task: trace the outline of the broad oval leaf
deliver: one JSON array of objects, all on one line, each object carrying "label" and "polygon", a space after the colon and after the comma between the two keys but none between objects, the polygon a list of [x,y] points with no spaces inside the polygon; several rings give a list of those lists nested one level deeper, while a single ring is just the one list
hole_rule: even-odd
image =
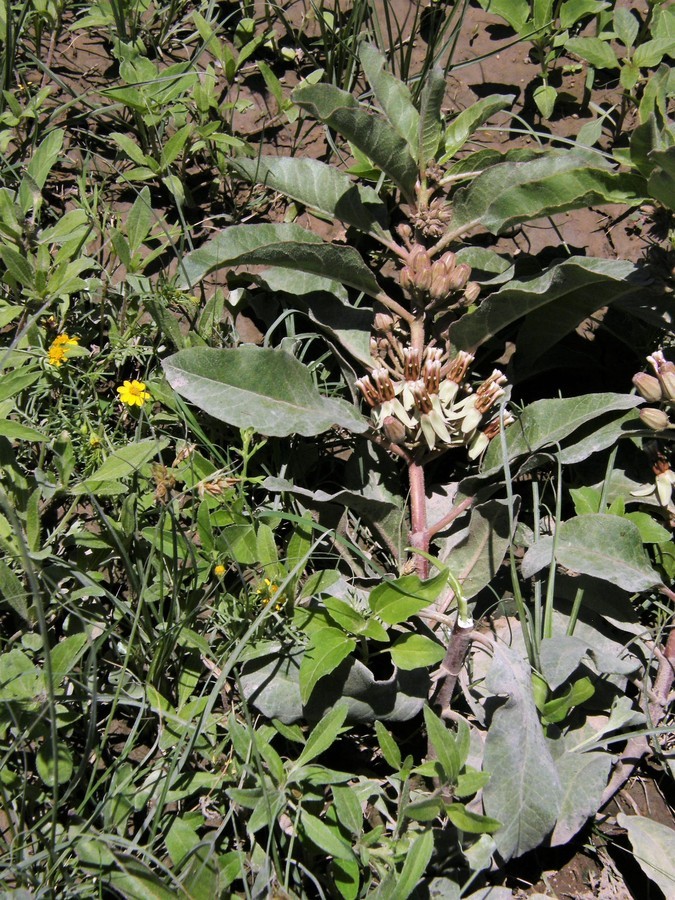
[{"label": "broad oval leaf", "polygon": [[593,312],[603,306],[644,290],[644,286],[630,280],[636,273],[636,267],[628,261],[575,257],[550,267],[547,271],[532,279],[511,281],[503,288],[490,295],[475,312],[465,315],[450,328],[452,343],[460,349],[473,350],[519,319],[527,316],[517,342],[517,359],[520,366],[531,363]]},{"label": "broad oval leaf", "polygon": [[[652,569],[645,554],[639,530],[632,522],[622,517],[603,513],[577,516],[559,525],[555,549],[556,562],[568,569],[607,581],[631,592],[651,589],[662,582],[659,575]],[[551,559],[552,538],[542,539],[528,550],[523,560],[523,573],[528,577],[548,565]]]},{"label": "broad oval leaf", "polygon": [[625,203],[636,206],[643,198],[644,183],[641,178],[623,173],[618,174],[600,165],[599,157],[588,152],[570,150],[563,152],[547,152],[536,159],[523,162],[508,162],[493,166],[479,175],[467,186],[456,191],[453,206],[453,229],[462,233],[480,225],[495,235],[517,224],[545,216],[602,203]]},{"label": "broad oval leaf", "polygon": [[336,425],[357,432],[365,431],[368,423],[353,406],[345,401],[322,396],[314,384],[309,370],[293,356],[282,350],[259,348],[253,345],[244,345],[235,349],[223,350],[208,348],[196,348],[180,351],[162,362],[168,383],[181,395],[214,417],[237,427],[251,427],[260,433],[272,436],[287,436],[294,433],[310,436],[317,435]]},{"label": "broad oval leaf", "polygon": [[666,898],[673,898],[675,879],[675,829],[647,817],[619,813],[616,818],[619,826],[626,829],[633,851],[633,855],[645,874],[659,886]]},{"label": "broad oval leaf", "polygon": [[355,248],[327,243],[313,233],[293,224],[235,225],[222,231],[215,237],[196,250],[186,256],[182,263],[180,286],[184,288],[194,285],[210,273],[218,269],[243,265],[268,265],[282,267],[323,276],[327,273],[343,283],[375,297],[379,292],[379,287],[374,276]]},{"label": "broad oval leaf", "polygon": [[336,130],[369,158],[379,168],[398,185],[408,199],[412,201],[417,174],[417,167],[409,151],[407,142],[384,119],[366,112],[351,94],[332,85],[323,84],[319,85],[304,85],[295,91],[292,98],[295,103],[318,119]]},{"label": "broad oval leaf", "polygon": [[603,792],[606,785],[612,760],[611,754],[601,752],[574,753],[567,751],[557,762],[557,768],[563,788],[563,793],[560,814],[551,838],[551,846],[566,845],[591,816],[595,814],[600,806]]},{"label": "broad oval leaf", "polygon": [[[547,448],[556,449],[556,445],[565,440],[594,419],[612,412],[618,412],[634,408],[642,403],[641,398],[625,394],[603,393],[570,398],[539,400],[527,407],[515,423],[506,429],[507,456],[509,460]],[[495,473],[501,466],[502,451],[499,440],[495,439],[489,446],[483,461],[482,474]]]},{"label": "broad oval leaf", "polygon": [[355,184],[345,173],[318,160],[289,157],[263,156],[252,159],[239,158],[228,161],[232,167],[251,181],[261,183],[306,205],[366,232],[382,234],[387,217],[386,208],[372,188]]},{"label": "broad oval leaf", "polygon": [[541,725],[533,697],[530,668],[518,652],[497,644],[486,682],[487,689],[495,695],[507,695],[506,701],[493,712],[485,743],[483,770],[494,774],[483,790],[484,809],[487,815],[505,823],[495,836],[495,842],[504,861],[538,847],[556,822],[562,804],[562,785]]}]

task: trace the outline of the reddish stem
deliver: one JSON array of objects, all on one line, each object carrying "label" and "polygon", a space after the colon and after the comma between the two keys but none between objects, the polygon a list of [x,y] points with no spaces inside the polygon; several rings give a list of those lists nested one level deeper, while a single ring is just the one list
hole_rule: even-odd
[{"label": "reddish stem", "polygon": [[[411,459],[408,465],[410,492],[411,524],[410,543],[413,548],[428,552],[430,536],[426,526],[426,506],[425,475],[423,465]],[[417,553],[415,559],[416,572],[421,579],[426,579],[429,574],[429,561]]]}]

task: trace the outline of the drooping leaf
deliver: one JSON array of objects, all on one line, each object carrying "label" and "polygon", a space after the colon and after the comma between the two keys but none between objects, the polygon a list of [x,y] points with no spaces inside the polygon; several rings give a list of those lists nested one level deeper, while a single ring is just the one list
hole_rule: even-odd
[{"label": "drooping leaf", "polygon": [[293,93],[293,101],[312,115],[337,131],[363,153],[395,183],[409,200],[413,198],[415,182],[417,178],[417,168],[408,148],[407,142],[382,118],[368,113],[351,94],[332,85],[322,84],[318,85],[303,85]]},{"label": "drooping leaf", "polygon": [[[559,524],[556,537],[555,558],[558,563],[568,569],[608,581],[630,592],[652,589],[661,582],[660,577],[651,567],[643,548],[642,540],[638,529],[632,522],[622,517],[602,513],[578,516]],[[523,560],[522,569],[525,577],[530,577],[550,563],[554,538],[548,536],[542,538],[528,550]]]},{"label": "drooping leaf", "polygon": [[336,425],[358,432],[366,430],[367,422],[353,406],[344,400],[323,397],[315,387],[309,370],[291,355],[282,350],[259,348],[253,345],[243,345],[235,349],[196,348],[180,351],[162,362],[168,383],[181,395],[214,417],[238,427],[251,427],[260,433],[275,436],[286,436],[291,434],[316,435]]},{"label": "drooping leaf", "polygon": [[496,696],[507,696],[506,701],[494,711],[485,742],[483,769],[493,776],[483,790],[484,809],[487,815],[502,822],[503,826],[494,836],[499,853],[506,860],[538,847],[555,825],[562,804],[562,785],[544,734],[533,698],[530,668],[518,652],[497,644],[487,678],[487,688]]},{"label": "drooping leaf", "polygon": [[318,236],[294,224],[258,224],[233,226],[225,229],[205,244],[185,257],[180,268],[180,288],[190,288],[211,272],[221,268],[245,265],[269,265],[299,270],[324,277],[328,273],[341,282],[371,295],[377,295],[379,291],[376,279],[354,248],[326,243]]},{"label": "drooping leaf", "polygon": [[525,368],[596,310],[603,306],[644,290],[644,286],[632,281],[637,270],[629,261],[575,257],[552,266],[542,274],[532,279],[511,281],[503,288],[489,296],[475,312],[465,315],[450,328],[452,343],[460,349],[471,351],[519,319],[526,317],[517,341],[517,360],[519,365]]},{"label": "drooping leaf", "polygon": [[644,872],[663,891],[665,898],[670,898],[674,895],[675,879],[675,829],[647,817],[619,813],[616,818],[619,826],[626,829],[633,851],[634,857]]},{"label": "drooping leaf", "polygon": [[602,167],[597,156],[578,150],[546,152],[540,158],[524,162],[504,163],[493,166],[479,175],[467,186],[456,191],[453,206],[453,229],[468,231],[480,225],[496,235],[517,224],[549,215],[596,204],[617,203],[636,205],[643,199],[644,182],[641,178]]},{"label": "drooping leaf", "polygon": [[[578,397],[557,399],[548,399],[536,401],[526,408],[515,423],[507,428],[505,434],[509,461],[550,447],[552,451],[558,449],[556,445],[564,441],[584,426],[599,417],[633,408],[642,402],[640,398],[624,394],[605,393],[601,394],[589,394]],[[482,474],[494,473],[500,468],[502,452],[499,439],[495,439],[489,446],[483,459]]]},{"label": "drooping leaf", "polygon": [[373,90],[376,98],[392,126],[405,141],[410,149],[411,156],[417,157],[419,126],[419,114],[413,104],[410,92],[406,84],[386,70],[384,57],[374,45],[364,42],[361,46],[359,54],[365,75]]},{"label": "drooping leaf", "polygon": [[260,183],[284,194],[301,203],[366,232],[382,234],[387,217],[386,209],[375,191],[370,187],[358,185],[337,168],[314,159],[289,157],[276,157],[263,155],[254,159],[236,158],[229,161],[230,166],[251,181]]}]

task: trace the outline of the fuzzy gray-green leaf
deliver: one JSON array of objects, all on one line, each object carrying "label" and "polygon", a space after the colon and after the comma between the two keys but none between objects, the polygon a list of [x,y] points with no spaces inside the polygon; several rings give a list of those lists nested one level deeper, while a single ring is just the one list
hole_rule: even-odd
[{"label": "fuzzy gray-green leaf", "polygon": [[374,45],[364,43],[361,47],[359,55],[365,74],[378,102],[395,130],[407,143],[413,156],[417,156],[419,129],[419,113],[414,107],[409,89],[405,84],[385,69],[385,58]]},{"label": "fuzzy gray-green leaf", "polygon": [[328,273],[343,283],[371,295],[377,295],[379,287],[375,278],[355,248],[326,243],[320,237],[294,224],[271,225],[267,224],[233,226],[224,230],[202,246],[185,257],[181,267],[181,287],[190,287],[217,269],[246,265],[269,265],[304,271],[311,274],[324,276]]},{"label": "fuzzy gray-green leaf", "polygon": [[365,154],[379,168],[398,185],[409,201],[413,198],[415,184],[417,177],[417,168],[408,148],[407,142],[381,117],[366,112],[351,94],[331,85],[304,85],[293,93],[293,101],[316,118],[333,128]]},{"label": "fuzzy gray-green leaf", "polygon": [[301,203],[366,232],[382,234],[387,217],[386,208],[372,188],[355,184],[347,175],[336,168],[317,160],[306,158],[259,156],[254,159],[238,158],[230,160],[230,166],[251,181],[260,183],[284,194]]},{"label": "fuzzy gray-green leaf", "polygon": [[353,406],[344,400],[323,397],[314,385],[310,371],[286,351],[260,348],[253,345],[244,345],[235,349],[195,348],[181,351],[165,360],[163,366],[169,384],[181,395],[214,417],[237,427],[250,427],[263,434],[274,436],[285,436],[295,433],[314,436],[336,425],[359,433],[367,428],[367,422]]},{"label": "fuzzy gray-green leaf", "polygon": [[481,225],[491,233],[496,235],[517,224],[553,214],[604,203],[623,203],[636,206],[643,197],[644,183],[641,178],[623,173],[618,174],[605,167],[587,152],[567,150],[563,152],[552,151],[527,162],[509,162],[492,166],[479,175],[467,186],[457,191],[454,200],[453,229],[470,230]]}]

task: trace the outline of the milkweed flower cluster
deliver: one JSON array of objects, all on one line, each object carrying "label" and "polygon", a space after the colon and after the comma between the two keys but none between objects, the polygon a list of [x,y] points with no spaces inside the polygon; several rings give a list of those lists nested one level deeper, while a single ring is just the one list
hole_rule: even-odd
[{"label": "milkweed flower cluster", "polygon": [[69,356],[71,351],[79,345],[79,338],[75,336],[70,336],[64,332],[55,337],[47,351],[47,357],[49,364],[55,367],[60,367]]},{"label": "milkweed flower cluster", "polygon": [[[371,422],[393,443],[405,445],[412,449],[425,445],[431,451],[438,448],[467,446],[470,459],[478,457],[499,430],[498,402],[505,394],[506,376],[496,370],[474,390],[466,381],[467,373],[474,358],[471,354],[461,351],[452,359],[440,348],[427,346],[423,354],[411,347],[401,348],[401,358],[388,367],[380,366],[355,382],[371,409]],[[507,413],[504,424],[510,424],[514,419]]]}]

